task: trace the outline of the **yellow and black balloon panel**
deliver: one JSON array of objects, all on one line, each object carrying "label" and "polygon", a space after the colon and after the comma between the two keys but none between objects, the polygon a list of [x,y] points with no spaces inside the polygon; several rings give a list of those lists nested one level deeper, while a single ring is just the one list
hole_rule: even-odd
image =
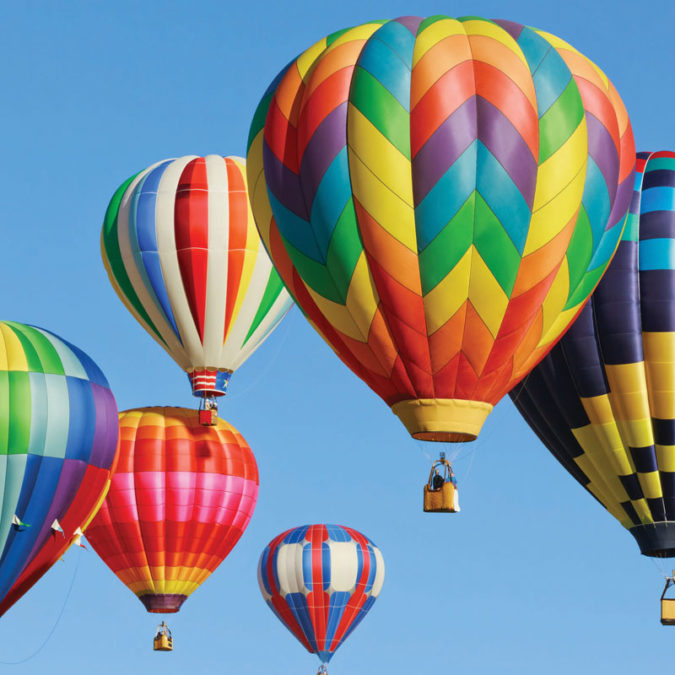
[{"label": "yellow and black balloon panel", "polygon": [[636,178],[629,218],[615,257],[586,307],[560,342],[520,385],[510,395],[521,414],[554,456],[634,536],[644,556],[674,557],[675,549],[675,152],[638,153]]}]

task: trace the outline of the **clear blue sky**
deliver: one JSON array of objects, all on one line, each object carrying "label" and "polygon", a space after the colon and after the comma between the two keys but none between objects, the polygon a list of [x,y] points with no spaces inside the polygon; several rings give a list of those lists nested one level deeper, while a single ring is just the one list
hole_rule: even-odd
[{"label": "clear blue sky", "polygon": [[[671,665],[675,631],[660,626],[658,600],[668,562],[660,565],[640,556],[634,541],[549,455],[506,400],[492,414],[478,442],[464,447],[457,462],[463,509],[459,516],[423,515],[420,495],[433,447],[412,441],[384,404],[351,374],[294,309],[269,341],[235,375],[221,414],[244,434],[257,456],[261,477],[260,499],[250,527],[233,553],[170,622],[177,646],[173,654],[153,654],[150,641],[157,621],[91,551],[73,550],[0,621],[0,662],[22,661],[39,649],[55,626],[52,637],[35,657],[1,671],[21,675],[52,673],[162,673],[313,674],[317,663],[278,622],[261,599],[256,582],[256,563],[263,546],[279,531],[308,522],[338,522],[362,530],[380,546],[388,568],[383,591],[372,611],[331,662],[331,675],[411,675],[427,670],[475,675],[516,675],[660,672]],[[486,0],[446,2],[359,1],[247,2],[184,0],[23,0],[2,3],[3,35],[0,45],[2,160],[0,164],[0,277],[2,317],[46,327],[86,350],[105,371],[121,409],[146,405],[193,405],[186,378],[125,310],[109,285],[99,254],[100,225],[111,193],[127,177],[159,159],[193,153],[244,154],[250,116],[269,81],[296,54],[328,32],[374,18],[445,13],[505,18],[542,28],[561,36],[598,63],[615,83],[631,115],[638,149],[675,149],[674,3],[670,0],[565,0]]]}]

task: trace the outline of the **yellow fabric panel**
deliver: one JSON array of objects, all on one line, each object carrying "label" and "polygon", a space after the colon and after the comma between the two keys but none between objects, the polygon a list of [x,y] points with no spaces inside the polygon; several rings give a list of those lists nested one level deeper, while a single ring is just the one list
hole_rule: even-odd
[{"label": "yellow fabric panel", "polygon": [[606,394],[593,397],[580,397],[580,400],[591,423],[600,425],[610,423],[614,421],[614,417],[609,398]]},{"label": "yellow fabric panel", "polygon": [[[355,107],[350,107],[350,112],[348,120],[348,138],[352,139],[356,138],[363,139],[368,142],[359,143],[357,151],[360,160],[400,199],[410,206],[414,206],[412,186],[410,161]],[[364,201],[360,199],[361,203],[365,205]],[[395,235],[395,231],[389,230]]]},{"label": "yellow fabric panel", "polygon": [[650,413],[647,392],[646,374],[643,362],[613,365],[605,364],[605,370],[610,389],[610,401],[616,418],[622,420],[636,420],[650,418]]},{"label": "yellow fabric panel", "polygon": [[261,130],[252,141],[247,160],[247,178],[255,176],[254,183],[249,185],[249,201],[258,217],[257,226],[262,239],[269,248],[270,238],[270,229],[273,218],[271,206],[269,201],[263,173],[263,152],[264,130]]},{"label": "yellow fabric panel", "polygon": [[660,445],[656,444],[655,449],[658,467],[661,471],[670,472],[675,472],[675,446],[669,445]]},{"label": "yellow fabric panel", "polygon": [[641,499],[637,500],[631,500],[631,503],[638,515],[642,524],[650,524],[654,522],[650,510],[646,501],[646,499]]},{"label": "yellow fabric panel", "polygon": [[472,245],[443,280],[439,283],[428,293],[423,298],[428,334],[432,334],[446,323],[468,299],[472,254],[475,249]]},{"label": "yellow fabric panel", "polygon": [[346,298],[346,306],[353,320],[359,328],[363,341],[367,341],[371,325],[380,300],[372,279],[364,250],[360,254],[351,279]]},{"label": "yellow fabric panel", "polygon": [[367,23],[352,28],[342,34],[333,42],[331,44],[329,50],[348,42],[357,40],[362,41],[368,40],[375,32],[381,28],[381,24],[375,23]]},{"label": "yellow fabric panel", "polygon": [[637,447],[645,447],[653,444],[654,441],[651,418],[637,420],[617,420],[617,424],[619,428],[622,437],[626,446]]},{"label": "yellow fabric panel", "polygon": [[626,512],[616,500],[608,494],[598,491],[593,483],[589,483],[586,487],[601,503],[606,508],[608,512],[616,518],[624,527],[629,528],[633,525],[632,521],[628,516]]},{"label": "yellow fabric panel", "polygon": [[589,453],[584,454],[574,458],[575,462],[584,473],[589,477],[596,493],[604,504],[610,503],[613,500],[618,503],[629,501],[629,498],[622,484],[615,473],[611,469],[608,462],[604,461],[602,457],[593,458]]},{"label": "yellow fabric panel", "polygon": [[535,195],[532,217],[523,255],[528,255],[547,243],[564,228],[577,213],[582,199],[586,173],[587,157],[587,128],[584,120],[565,144],[540,166]]},{"label": "yellow fabric panel", "polygon": [[647,384],[652,417],[660,419],[675,419],[675,336],[674,332],[650,333],[642,333]]},{"label": "yellow fabric panel", "polygon": [[[343,304],[334,302],[313,290],[310,286],[306,286],[307,290],[316,304],[322,314],[332,326],[344,334],[353,339],[362,342],[367,342],[367,331],[364,333],[351,315],[350,309]],[[376,308],[376,305],[373,309],[373,315]]]},{"label": "yellow fabric panel", "polygon": [[577,54],[581,53],[572,46],[560,38],[554,35],[542,30],[532,29],[538,34],[545,39],[557,50],[563,49],[568,50]]},{"label": "yellow fabric panel", "polygon": [[663,498],[663,493],[660,478],[659,471],[652,471],[654,472],[642,473],[637,472],[638,479],[644,495],[648,499],[654,499]]},{"label": "yellow fabric panel", "polygon": [[484,261],[475,247],[471,246],[473,258],[470,266],[469,299],[477,313],[483,321],[494,338],[496,338],[509,302],[509,299]]},{"label": "yellow fabric panel", "polygon": [[558,338],[569,326],[572,320],[579,311],[580,305],[584,303],[580,303],[560,313],[546,332],[542,332],[542,337],[536,348],[548,346]]},{"label": "yellow fabric panel", "polygon": [[[600,474],[610,479],[614,476],[631,474],[634,470],[628,458],[617,427],[613,421],[605,424],[593,423],[579,429],[572,430],[575,437],[598,470]],[[622,487],[621,491],[616,495],[620,502],[628,500],[628,494],[623,498],[618,498],[626,492]]]},{"label": "yellow fabric panel", "polygon": [[[361,154],[367,155],[367,147],[372,140],[372,134],[360,137],[352,119],[358,114],[356,108],[349,103],[348,122],[348,148],[349,164],[353,195],[370,215],[384,229],[411,251],[417,254],[417,247],[415,217],[412,201],[408,201],[411,193],[400,195],[396,193],[362,161]],[[386,154],[393,159],[400,153],[390,144],[390,151]],[[408,180],[410,178],[410,166],[406,159]]]},{"label": "yellow fabric panel", "polygon": [[[304,80],[305,76],[316,60],[326,48],[327,44],[327,38],[325,37],[311,46],[306,50],[297,58],[295,63],[292,67],[296,67],[300,78]],[[353,32],[348,30],[347,34]]]},{"label": "yellow fabric panel", "polygon": [[28,366],[26,356],[21,343],[14,331],[6,324],[0,322],[0,332],[2,336],[2,352],[3,369],[13,371],[28,371]]},{"label": "yellow fabric panel", "polygon": [[[449,37],[458,35],[465,36],[466,32],[463,24],[455,19],[449,18],[445,18],[429,25],[420,33],[416,36],[412,63],[413,69],[424,55],[439,42]],[[467,59],[471,58],[471,54],[467,43]],[[411,106],[414,107],[414,102]]]}]

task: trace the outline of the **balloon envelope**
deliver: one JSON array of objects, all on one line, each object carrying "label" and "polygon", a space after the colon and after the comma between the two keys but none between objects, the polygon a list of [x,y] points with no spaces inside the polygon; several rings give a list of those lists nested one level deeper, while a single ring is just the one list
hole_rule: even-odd
[{"label": "balloon envelope", "polygon": [[511,398],[529,425],[564,467],[634,535],[643,554],[656,557],[675,556],[675,255],[675,152],[639,153],[630,219],[617,252],[607,272],[576,322],[552,351],[511,394]]},{"label": "balloon envelope", "polygon": [[248,200],[244,159],[211,155],[206,157],[189,156],[159,162],[126,181],[115,193],[106,213],[102,234],[102,256],[113,287],[127,308],[150,334],[189,375],[195,395],[224,395],[231,375],[265,339],[287,312],[292,302],[261,243],[254,224]]},{"label": "balloon envelope", "polygon": [[98,507],[108,485],[116,454],[117,438],[117,407],[105,377],[93,361],[81,350],[46,330],[14,322],[0,322],[0,440],[0,502],[2,506],[0,517],[0,613],[6,612],[63,554],[73,541],[79,528],[84,527]]},{"label": "balloon envelope", "polygon": [[605,75],[585,57],[555,36],[507,21],[436,16],[369,23],[332,34],[313,45],[278,75],[260,102],[250,129],[247,167],[255,220],[275,265],[304,314],[342,360],[392,407],[414,437],[440,441],[474,439],[492,406],[542,358],[574,318],[606,268],[620,238],[630,198],[635,157],[631,127],[622,101]]},{"label": "balloon envelope", "polygon": [[295,636],[309,652],[317,654],[323,663],[328,662],[336,650],[367,614],[381,591],[384,578],[384,562],[380,551],[370,539],[352,528],[335,525],[316,524],[297,527],[281,534],[271,541],[262,553],[258,568],[259,585],[265,601],[279,619]]},{"label": "balloon envelope", "polygon": [[229,553],[245,530],[254,510],[258,492],[258,471],[252,451],[237,430],[220,418],[215,426],[200,426],[197,411],[180,408],[151,408],[130,409],[119,414],[120,436],[119,461],[108,493],[98,513],[86,530],[87,539],[106,564],[130,590],[136,594],[150,613],[177,612],[185,600],[216,568]]}]

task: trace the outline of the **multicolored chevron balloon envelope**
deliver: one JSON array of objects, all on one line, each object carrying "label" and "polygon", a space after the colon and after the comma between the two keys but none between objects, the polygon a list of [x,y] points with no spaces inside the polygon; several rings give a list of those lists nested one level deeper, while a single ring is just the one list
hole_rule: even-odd
[{"label": "multicolored chevron balloon envelope", "polygon": [[317,654],[323,663],[329,662],[334,653],[367,614],[381,591],[385,570],[381,552],[367,537],[355,530],[344,526],[318,524],[296,527],[275,537],[262,552],[258,568],[258,579],[261,592],[268,606],[309,652]]},{"label": "multicolored chevron balloon envelope", "polygon": [[106,214],[102,234],[102,255],[111,283],[128,310],[189,376],[195,396],[224,396],[231,375],[261,344],[287,312],[292,302],[261,243],[254,224],[248,200],[244,159],[211,155],[206,157],[189,156],[157,163],[128,180],[115,192]]},{"label": "multicolored chevron balloon envelope", "polygon": [[639,153],[631,214],[617,252],[600,284],[575,323],[552,351],[510,395],[524,418],[563,466],[633,534],[643,554],[656,557],[675,557],[675,153],[671,152]]},{"label": "multicolored chevron balloon envelope", "polygon": [[334,33],[313,45],[279,74],[260,101],[250,131],[247,169],[255,219],[274,264],[305,315],[343,361],[392,407],[415,438],[444,441],[473,440],[494,404],[544,356],[576,316],[603,273],[619,241],[630,201],[635,157],[630,121],[615,89],[599,68],[556,36],[507,21],[436,16],[369,23]]},{"label": "multicolored chevron balloon envelope", "polygon": [[180,408],[140,408],[121,412],[119,416],[120,434],[119,462],[112,479],[111,487],[99,511],[86,531],[87,539],[106,564],[129,589],[138,596],[148,611],[154,613],[172,613],[178,611],[188,596],[211,574],[230,552],[244,532],[254,511],[258,492],[258,473],[254,455],[244,439],[234,427],[221,419],[213,426],[200,426],[197,411]]},{"label": "multicolored chevron balloon envelope", "polygon": [[118,429],[116,403],[105,377],[93,361],[81,350],[46,330],[18,323],[5,321],[0,323],[0,501],[0,614],[4,614],[65,552],[97,510],[108,486],[116,455]]}]

